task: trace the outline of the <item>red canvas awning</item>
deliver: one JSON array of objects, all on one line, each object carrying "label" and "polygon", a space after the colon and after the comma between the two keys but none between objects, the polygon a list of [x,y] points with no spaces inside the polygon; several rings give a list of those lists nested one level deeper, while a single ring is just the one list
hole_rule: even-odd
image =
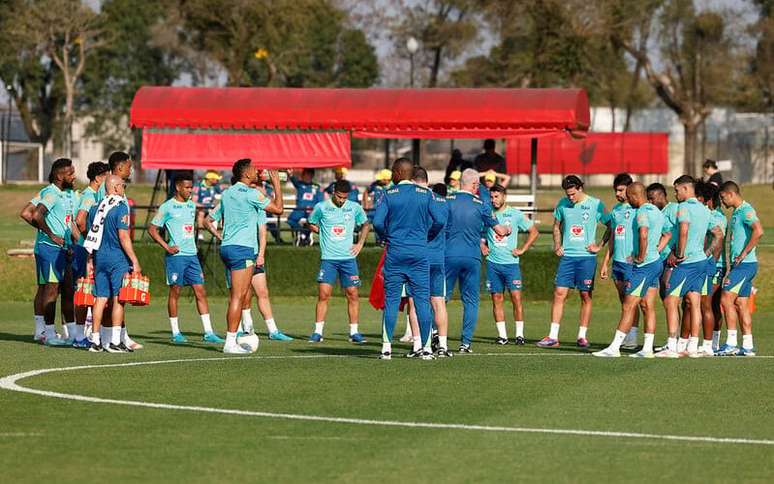
[{"label": "red canvas awning", "polygon": [[[635,174],[664,174],[668,172],[668,133],[637,133],[627,132],[625,133],[588,133],[585,138],[577,140],[567,136],[542,139],[538,142],[537,159],[538,174],[608,174],[624,172]],[[506,140],[506,158],[509,173],[529,174],[531,169],[530,141],[518,138]]]},{"label": "red canvas awning", "polygon": [[208,88],[186,87],[142,87],[135,96],[130,113],[130,125],[137,128],[184,128],[222,130],[350,130],[355,136],[372,137],[468,138],[528,136],[560,131],[584,131],[588,129],[590,116],[586,92],[579,89],[339,89],[317,88]]},{"label": "red canvas awning", "polygon": [[230,169],[235,161],[242,158],[251,158],[258,168],[275,168],[326,167],[351,166],[350,140],[348,133],[208,133],[204,134],[156,132],[151,131],[143,133],[141,158],[143,168],[178,169],[204,168],[221,169]]}]

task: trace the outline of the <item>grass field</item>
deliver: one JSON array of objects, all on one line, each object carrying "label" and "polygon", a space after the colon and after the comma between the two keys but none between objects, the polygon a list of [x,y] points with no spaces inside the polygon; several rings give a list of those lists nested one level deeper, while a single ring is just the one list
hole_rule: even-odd
[{"label": "grass field", "polygon": [[[25,285],[33,277],[32,259],[7,258],[4,250],[33,235],[15,216],[31,187],[0,188],[0,414],[0,482],[88,482],[100,480],[147,482],[369,482],[592,481],[773,482],[774,476],[774,318],[771,313],[774,248],[761,249],[759,310],[754,316],[754,334],[760,357],[668,360],[598,359],[574,347],[578,307],[573,299],[565,314],[561,349],[541,350],[531,344],[548,332],[549,303],[526,301],[526,346],[496,346],[489,302],[483,301],[473,354],[426,362],[397,357],[390,361],[379,361],[380,314],[361,302],[361,328],[370,341],[358,347],[346,342],[345,305],[341,297],[332,302],[323,344],[311,345],[305,341],[312,329],[314,298],[274,298],[277,324],[298,340],[288,343],[269,342],[263,335],[258,353],[245,358],[224,358],[218,347],[198,343],[200,325],[191,299],[181,300],[181,327],[192,343],[184,346],[171,345],[163,297],[146,308],[129,308],[127,319],[132,335],[146,346],[134,354],[112,355],[43,347],[32,342],[31,294]],[[608,344],[620,312],[609,282],[599,281],[589,338],[594,351]],[[774,226],[767,190],[755,186],[764,226]],[[457,347],[461,315],[460,303],[450,302],[451,348]],[[216,330],[224,331],[225,300],[212,299],[211,312]],[[665,325],[660,311],[656,343],[665,339]],[[19,379],[7,376],[44,369],[55,369]],[[395,353],[407,352],[407,345],[395,344]],[[255,309],[256,329],[265,330]]]}]

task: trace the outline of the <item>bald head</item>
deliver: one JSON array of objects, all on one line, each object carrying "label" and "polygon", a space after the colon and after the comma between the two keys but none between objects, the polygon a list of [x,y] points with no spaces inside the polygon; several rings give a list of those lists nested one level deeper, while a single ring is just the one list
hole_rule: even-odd
[{"label": "bald head", "polygon": [[124,196],[124,188],[125,184],[123,178],[120,176],[111,174],[106,178],[105,183],[105,187],[107,195],[117,195]]},{"label": "bald head", "polygon": [[411,180],[413,176],[414,168],[413,162],[406,158],[399,158],[392,164],[392,174],[393,182],[397,184],[398,182],[406,180]]},{"label": "bald head", "polygon": [[646,194],[646,187],[640,182],[634,182],[628,186],[626,190],[626,194],[629,204],[636,208],[638,208],[647,201]]}]

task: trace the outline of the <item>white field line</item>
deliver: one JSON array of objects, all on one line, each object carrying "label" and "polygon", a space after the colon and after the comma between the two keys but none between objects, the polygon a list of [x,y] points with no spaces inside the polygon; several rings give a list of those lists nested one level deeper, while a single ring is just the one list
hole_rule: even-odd
[{"label": "white field line", "polygon": [[351,357],[344,355],[305,355],[300,356],[231,357],[199,358],[135,362],[101,365],[86,365],[71,367],[41,369],[10,375],[0,378],[0,388],[12,391],[69,400],[170,410],[177,410],[243,416],[362,425],[392,427],[464,430],[473,431],[526,433],[641,439],[720,444],[737,444],[774,446],[774,440],[766,439],[755,439],[639,433],[634,432],[600,431],[590,430],[493,426],[447,423],[418,422],[366,419],[255,411],[159,403],[139,401],[110,399],[27,388],[16,384],[20,380],[50,373],[102,368],[128,367],[188,362],[240,360],[323,358],[327,357],[342,358]]}]

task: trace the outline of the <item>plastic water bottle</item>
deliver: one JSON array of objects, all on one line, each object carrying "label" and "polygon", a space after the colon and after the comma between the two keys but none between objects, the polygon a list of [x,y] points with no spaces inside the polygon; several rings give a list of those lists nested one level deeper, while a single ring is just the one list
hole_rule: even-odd
[{"label": "plastic water bottle", "polygon": [[90,338],[92,331],[93,325],[92,308],[88,306],[87,313],[87,314],[85,322],[84,331],[85,337]]}]

